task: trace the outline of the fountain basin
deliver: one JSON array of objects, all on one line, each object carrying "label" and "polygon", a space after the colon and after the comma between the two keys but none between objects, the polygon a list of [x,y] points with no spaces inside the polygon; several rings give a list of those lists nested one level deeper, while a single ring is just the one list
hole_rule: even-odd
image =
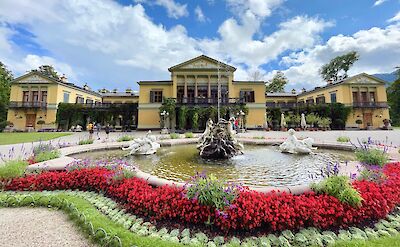
[{"label": "fountain basin", "polygon": [[307,185],[322,178],[319,176],[321,168],[325,168],[328,163],[344,162],[349,160],[353,160],[353,153],[344,151],[329,151],[322,149],[316,150],[315,154],[307,155],[292,155],[281,153],[277,147],[273,146],[262,146],[246,145],[244,154],[232,158],[227,160],[210,160],[204,159],[199,156],[195,145],[177,145],[179,146],[165,147],[160,148],[156,154],[145,156],[125,156],[127,152],[120,150],[112,150],[88,152],[83,154],[76,154],[71,157],[80,159],[87,158],[95,160],[110,159],[121,159],[136,166],[139,170],[157,177],[175,182],[184,182],[197,173],[205,172],[208,174],[213,174],[228,181],[240,183],[250,186],[267,186],[282,187],[302,185]]}]

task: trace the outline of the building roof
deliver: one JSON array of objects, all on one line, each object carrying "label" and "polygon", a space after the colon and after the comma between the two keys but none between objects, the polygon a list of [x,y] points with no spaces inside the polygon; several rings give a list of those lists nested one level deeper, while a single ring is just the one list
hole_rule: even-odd
[{"label": "building roof", "polygon": [[371,78],[371,79],[379,82],[380,83],[386,83],[385,81],[378,78],[374,76],[370,75],[366,73],[361,73],[338,81],[336,82],[330,83],[323,86],[317,87],[309,91],[303,92],[297,95],[300,96],[307,95],[307,94],[323,90],[327,88],[335,87],[336,86],[342,84],[344,84],[357,77],[365,76],[366,77]]},{"label": "building roof", "polygon": [[297,93],[285,92],[266,92],[266,96],[271,97],[296,97],[298,94]]},{"label": "building roof", "polygon": [[166,85],[164,84],[168,85],[172,84],[172,80],[157,80],[155,81],[141,81],[137,82],[139,85],[144,84],[162,84]]},{"label": "building roof", "polygon": [[168,71],[172,72],[171,71],[176,69],[187,64],[189,64],[197,60],[204,59],[210,61],[214,63],[220,64],[228,68],[233,71],[236,71],[236,68],[232,66],[205,55],[201,55],[194,58],[168,68]]},{"label": "building roof", "polygon": [[265,86],[265,81],[237,81],[235,80],[231,82],[236,83],[244,83],[259,84],[264,84]]},{"label": "building roof", "polygon": [[78,86],[73,83],[68,82],[64,82],[59,79],[45,75],[40,72],[36,70],[33,70],[28,73],[19,77],[18,77],[11,81],[11,83],[15,83],[19,81],[24,78],[28,77],[32,75],[37,75],[42,77],[46,79],[61,85],[78,90],[79,91],[87,93],[94,95],[98,97],[101,97],[101,94],[91,90],[87,90],[82,87]]},{"label": "building roof", "polygon": [[131,91],[133,92],[112,92],[100,93],[102,97],[138,97],[139,95],[140,94],[136,91]]}]

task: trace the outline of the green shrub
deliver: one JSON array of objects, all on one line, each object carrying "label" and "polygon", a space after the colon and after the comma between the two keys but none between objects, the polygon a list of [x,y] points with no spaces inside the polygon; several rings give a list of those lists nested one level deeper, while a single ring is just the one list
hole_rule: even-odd
[{"label": "green shrub", "polygon": [[312,184],[311,187],[312,190],[319,194],[326,194],[335,197],[343,203],[346,203],[354,207],[361,206],[362,197],[357,190],[353,188],[348,177],[346,176],[331,176],[322,181],[317,184]]},{"label": "green shrub", "polygon": [[262,136],[254,136],[253,139],[266,139]]},{"label": "green shrub", "polygon": [[192,179],[189,183],[192,185],[187,189],[186,196],[190,199],[197,199],[201,205],[213,206],[219,210],[223,210],[227,206],[236,198],[238,191],[240,187],[235,185],[229,186],[224,180],[218,179],[212,174],[208,176],[202,175],[198,175],[192,178]]},{"label": "green shrub", "polygon": [[176,133],[171,133],[170,136],[171,139],[179,139],[180,137],[180,135]]},{"label": "green shrub", "polygon": [[87,139],[85,140],[78,141],[80,142],[77,144],[82,145],[93,144],[93,139]]},{"label": "green shrub", "polygon": [[34,160],[37,162],[41,162],[57,158],[61,157],[60,156],[60,152],[58,150],[54,150],[52,151],[48,151],[40,152],[36,154],[35,153]]},{"label": "green shrub", "polygon": [[19,160],[10,160],[12,161],[8,161],[1,165],[0,166],[0,179],[9,179],[22,176],[24,174],[25,170],[28,165],[28,163],[27,161]]},{"label": "green shrub", "polygon": [[185,138],[194,138],[194,134],[191,132],[187,132],[183,135],[185,135]]},{"label": "green shrub", "polygon": [[122,136],[116,140],[119,142],[121,142],[130,141],[134,139],[132,136],[124,135],[125,136]]},{"label": "green shrub", "polygon": [[360,150],[356,150],[355,155],[356,155],[356,159],[362,163],[362,164],[372,166],[378,166],[382,167],[389,161],[388,154],[384,151],[377,149],[358,149]]},{"label": "green shrub", "polygon": [[342,143],[350,142],[350,138],[346,136],[341,136],[337,138],[337,142],[344,142]]}]

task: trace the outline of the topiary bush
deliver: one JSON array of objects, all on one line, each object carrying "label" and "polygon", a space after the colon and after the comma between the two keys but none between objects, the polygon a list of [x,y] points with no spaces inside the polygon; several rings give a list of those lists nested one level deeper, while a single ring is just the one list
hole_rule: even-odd
[{"label": "topiary bush", "polygon": [[176,133],[171,133],[170,136],[171,139],[179,139],[180,137],[180,135]]},{"label": "topiary bush", "polygon": [[358,207],[361,206],[362,198],[360,194],[357,190],[353,188],[348,177],[346,176],[331,176],[317,184],[312,184],[311,187],[312,190],[319,194],[326,194],[335,197],[340,201],[348,204],[354,207]]},{"label": "topiary bush", "polygon": [[350,142],[350,138],[346,136],[341,136],[337,138],[337,142],[341,142],[345,143]]},{"label": "topiary bush", "polygon": [[132,136],[124,135],[125,136],[122,136],[116,140],[119,142],[121,142],[130,141],[134,139]]},{"label": "topiary bush", "polygon": [[183,135],[185,135],[185,138],[194,138],[194,134],[191,132],[187,132]]},{"label": "topiary bush", "polygon": [[82,140],[78,142],[78,145],[82,145],[93,144],[94,140],[93,142],[93,139],[85,139],[87,140]]}]

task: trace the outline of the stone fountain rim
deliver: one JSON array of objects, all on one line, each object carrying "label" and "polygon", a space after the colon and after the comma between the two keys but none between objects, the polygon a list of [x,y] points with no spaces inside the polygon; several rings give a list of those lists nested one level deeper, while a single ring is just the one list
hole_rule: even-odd
[{"label": "stone fountain rim", "polygon": [[[65,170],[67,165],[72,162],[79,160],[68,156],[71,155],[88,152],[113,149],[117,149],[128,146],[131,142],[121,142],[99,143],[67,147],[59,149],[61,156],[58,158],[38,163],[28,166],[27,171],[47,170]],[[280,193],[287,192],[285,193],[300,194],[311,191],[310,186],[308,185],[297,185],[295,186],[284,186],[280,187],[272,186],[248,186],[250,190],[266,193],[274,191]],[[142,171],[136,167],[135,171],[136,173],[136,177],[146,180],[150,184],[154,186],[160,186],[167,185],[179,187],[183,187],[185,183],[173,181],[158,177]],[[262,145],[264,146],[277,145],[281,144],[284,140],[270,139],[259,139],[237,138],[241,143],[251,145]],[[340,143],[315,142],[313,146],[325,149],[341,150],[348,151],[353,151],[354,147],[350,144]],[[189,139],[180,139],[160,140],[156,141],[163,147],[169,146],[193,144],[197,143],[198,138],[191,138]],[[393,152],[389,152],[389,155],[392,160],[396,160],[395,156]],[[349,162],[350,164],[354,162]]]}]

